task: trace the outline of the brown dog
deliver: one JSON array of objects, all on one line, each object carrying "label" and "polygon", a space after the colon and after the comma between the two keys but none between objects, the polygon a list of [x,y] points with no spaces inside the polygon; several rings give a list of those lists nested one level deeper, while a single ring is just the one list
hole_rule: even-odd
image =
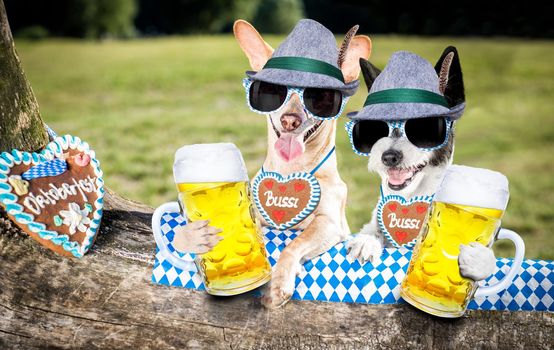
[{"label": "brown dog", "polygon": [[[336,156],[333,152],[330,157],[315,174],[321,186],[321,198],[318,206],[309,216],[293,228],[304,230],[282,252],[274,269],[269,292],[262,300],[265,306],[274,308],[285,304],[292,295],[295,287],[295,277],[300,271],[301,263],[324,252],[347,237],[351,233],[345,215],[345,208],[347,196],[347,187],[338,174]],[[308,115],[298,94],[294,92],[287,103],[275,113],[268,114],[267,123],[268,141],[267,154],[263,167],[286,176],[294,172],[311,171],[335,145],[337,120],[316,121]],[[260,71],[272,55],[273,49],[263,39],[253,26],[243,20],[237,20],[234,25],[234,34],[241,48],[247,57],[253,70]],[[357,80],[360,72],[359,59],[369,57],[371,49],[371,40],[366,36],[355,36],[347,39],[351,42],[344,44],[338,57],[343,56],[343,60],[339,67],[346,83]],[[315,47],[319,44],[315,41],[311,44]],[[262,222],[267,225],[266,221],[261,217]]]}]

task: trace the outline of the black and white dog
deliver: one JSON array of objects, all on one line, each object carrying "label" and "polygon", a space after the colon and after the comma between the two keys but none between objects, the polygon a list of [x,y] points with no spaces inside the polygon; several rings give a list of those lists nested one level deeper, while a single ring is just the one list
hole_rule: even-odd
[{"label": "black and white dog", "polygon": [[[418,56],[407,52],[399,52],[394,54],[382,73],[367,60],[360,60],[364,78],[370,92],[363,110],[349,116],[353,120],[348,127],[354,152],[369,156],[368,170],[380,174],[382,196],[399,195],[406,199],[421,196],[432,196],[440,183],[446,168],[452,161],[454,146],[453,124],[461,115],[465,106],[464,86],[458,54],[454,47],[447,47],[434,68],[430,63]],[[362,261],[374,261],[381,256],[384,246],[390,245],[381,229],[375,208],[370,222],[364,225],[360,232],[347,243],[349,255]],[[494,271],[496,260],[491,249],[480,244],[461,245],[458,258],[461,275],[476,281],[485,279]]]}]

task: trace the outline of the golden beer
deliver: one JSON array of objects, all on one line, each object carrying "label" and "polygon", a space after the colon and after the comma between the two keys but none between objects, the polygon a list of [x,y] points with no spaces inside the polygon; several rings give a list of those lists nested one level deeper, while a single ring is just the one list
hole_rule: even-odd
[{"label": "golden beer", "polygon": [[463,205],[433,202],[427,221],[420,235],[419,241],[414,250],[407,274],[402,284],[401,296],[408,302],[435,315],[455,317],[460,316],[464,313],[471,298],[477,287],[475,282],[460,275],[459,271],[458,256],[460,252],[459,245],[477,242],[487,246],[491,244],[498,229],[503,212],[502,210]]},{"label": "golden beer", "polygon": [[208,293],[216,295],[231,295],[241,293],[255,288],[269,281],[271,274],[271,267],[267,258],[260,228],[254,214],[247,181],[233,182],[181,183],[177,185],[179,193],[179,200],[189,221],[210,220],[210,225],[223,230],[218,235],[224,238],[210,252],[197,256],[196,261],[199,270],[203,271],[204,284]]},{"label": "golden beer", "polygon": [[[471,299],[475,296],[482,297],[495,294],[507,288],[512,281],[523,260],[525,245],[517,233],[500,227],[502,216],[506,208],[509,196],[508,179],[500,173],[484,169],[452,165],[447,168],[444,177],[436,193],[425,222],[419,234],[407,272],[402,284],[400,294],[405,301],[422,310],[434,315],[444,317],[459,317],[464,313]],[[490,247],[496,239],[509,239],[515,244],[516,252],[514,262],[504,278],[492,286],[480,287],[475,281],[460,276],[458,259],[460,252],[460,245],[475,243]]]}]

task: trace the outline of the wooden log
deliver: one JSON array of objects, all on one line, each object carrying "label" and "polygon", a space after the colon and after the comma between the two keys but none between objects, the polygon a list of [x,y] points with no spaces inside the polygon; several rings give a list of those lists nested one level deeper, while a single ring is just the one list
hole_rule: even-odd
[{"label": "wooden log", "polygon": [[335,349],[414,348],[437,349],[511,348],[549,349],[554,342],[554,317],[553,313],[529,312],[469,311],[463,318],[452,320],[435,318],[406,305],[371,305],[298,301],[291,301],[282,309],[268,310],[262,307],[258,299],[250,295],[230,297],[212,297],[201,291],[155,285],[150,281],[155,248],[150,228],[151,208],[129,201],[109,192],[107,196],[105,216],[96,244],[88,254],[80,260],[61,257],[43,248],[31,239],[6,228],[5,221],[0,236],[0,348],[138,348],[243,349]]}]

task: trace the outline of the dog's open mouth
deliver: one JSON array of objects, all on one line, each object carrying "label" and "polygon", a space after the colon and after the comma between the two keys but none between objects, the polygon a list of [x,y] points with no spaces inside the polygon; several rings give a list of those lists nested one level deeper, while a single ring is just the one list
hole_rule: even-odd
[{"label": "dog's open mouth", "polygon": [[274,146],[281,158],[288,162],[300,156],[305,151],[305,144],[319,129],[323,121],[319,121],[306,131],[297,133],[279,131],[275,126],[272,119],[270,119],[272,127],[278,139]]},{"label": "dog's open mouth", "polygon": [[408,168],[390,168],[387,170],[388,180],[388,185],[390,189],[397,191],[401,190],[408,186],[419,172],[428,164],[425,162]]},{"label": "dog's open mouth", "polygon": [[323,122],[324,121],[320,120],[304,134],[304,136],[303,141],[306,142],[310,137],[311,136],[316,132]]}]

